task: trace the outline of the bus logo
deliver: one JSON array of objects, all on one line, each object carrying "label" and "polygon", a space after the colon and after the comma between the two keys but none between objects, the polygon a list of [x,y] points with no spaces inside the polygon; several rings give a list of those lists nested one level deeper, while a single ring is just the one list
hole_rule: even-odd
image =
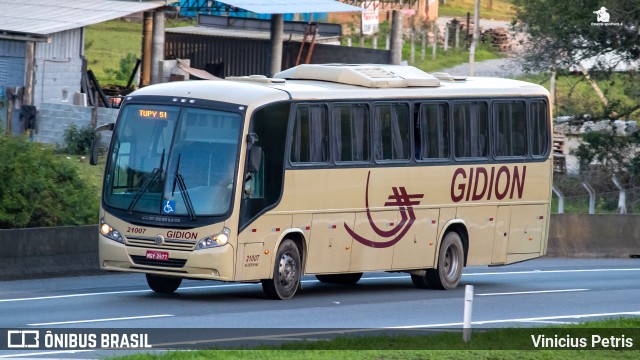
[{"label": "bus logo", "polygon": [[372,229],[378,236],[390,240],[382,242],[372,241],[358,234],[345,223],[344,226],[347,232],[358,242],[366,246],[374,248],[384,248],[392,246],[403,238],[417,219],[413,210],[413,206],[421,204],[419,199],[424,198],[424,194],[408,194],[404,186],[398,187],[392,187],[392,194],[388,196],[388,201],[383,205],[386,207],[398,207],[401,215],[401,220],[393,229],[386,231],[381,229],[376,226],[370,212],[368,195],[370,174],[370,170],[367,177],[365,200],[367,218]]}]

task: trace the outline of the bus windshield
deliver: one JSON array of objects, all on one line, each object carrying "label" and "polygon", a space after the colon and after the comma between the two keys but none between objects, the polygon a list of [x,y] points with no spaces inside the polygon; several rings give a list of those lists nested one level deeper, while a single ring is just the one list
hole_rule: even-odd
[{"label": "bus windshield", "polygon": [[114,137],[105,178],[104,201],[106,205],[132,213],[141,213],[180,216],[189,216],[193,221],[198,216],[219,216],[230,211],[242,116],[238,113],[208,109],[172,106],[130,104],[123,106]]}]

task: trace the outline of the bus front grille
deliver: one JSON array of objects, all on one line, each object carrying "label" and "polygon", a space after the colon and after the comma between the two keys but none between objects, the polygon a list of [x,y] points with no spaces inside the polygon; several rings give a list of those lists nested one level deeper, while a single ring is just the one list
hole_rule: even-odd
[{"label": "bus front grille", "polygon": [[154,237],[127,237],[127,244],[133,246],[149,248],[172,250],[192,251],[196,245],[196,241],[192,241],[171,239],[165,239],[161,245],[157,245]]},{"label": "bus front grille", "polygon": [[133,262],[138,265],[155,266],[163,267],[180,268],[184,267],[187,260],[185,259],[181,259],[171,258],[167,260],[157,260],[147,259],[145,256],[131,255],[130,256]]}]

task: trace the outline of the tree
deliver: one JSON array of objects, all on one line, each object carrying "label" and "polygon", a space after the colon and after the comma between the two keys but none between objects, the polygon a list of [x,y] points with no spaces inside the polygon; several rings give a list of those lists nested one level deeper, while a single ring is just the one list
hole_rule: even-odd
[{"label": "tree", "polygon": [[598,164],[598,169],[608,178],[612,175],[620,176],[622,181],[633,185],[637,181],[640,174],[640,154],[637,149],[640,148],[640,132],[637,131],[627,136],[620,136],[615,134],[615,126],[612,131],[593,131],[585,133],[583,138],[584,142],[576,149],[575,154],[579,159],[581,172],[585,173],[593,170],[591,166],[594,162]]},{"label": "tree", "polygon": [[[601,69],[610,70],[620,62],[633,62],[640,59],[640,2],[636,0],[608,0],[604,2],[597,0],[577,0],[573,1],[553,0],[513,0],[516,7],[516,13],[512,26],[513,30],[523,34],[529,39],[522,44],[525,48],[522,59],[526,70],[548,70],[552,68],[567,68],[584,60],[598,56],[601,61],[608,60],[597,65]],[[599,22],[597,13],[604,6],[610,19],[607,23]]]}]

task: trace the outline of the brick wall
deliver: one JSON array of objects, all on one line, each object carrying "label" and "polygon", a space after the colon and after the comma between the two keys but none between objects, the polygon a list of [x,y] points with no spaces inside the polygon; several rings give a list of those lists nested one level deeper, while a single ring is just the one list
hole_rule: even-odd
[{"label": "brick wall", "polygon": [[[55,144],[61,147],[65,147],[64,136],[64,132],[71,124],[75,124],[79,128],[92,124],[92,107],[72,105],[63,103],[42,103],[39,107],[36,122],[37,131],[34,135],[33,140],[38,142],[50,144]],[[119,110],[99,107],[97,110],[97,126],[115,122]],[[110,140],[110,132],[104,132],[99,135],[101,135],[102,143],[107,145]]]}]

